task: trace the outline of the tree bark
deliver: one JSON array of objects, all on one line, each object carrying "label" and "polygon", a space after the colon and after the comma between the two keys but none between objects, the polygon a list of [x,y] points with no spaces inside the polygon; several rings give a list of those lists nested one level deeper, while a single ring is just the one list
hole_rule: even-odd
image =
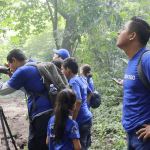
[{"label": "tree bark", "polygon": [[57,0],[55,0],[54,7],[54,12],[55,10],[54,15],[54,16],[53,18],[52,10],[49,4],[48,0],[46,0],[46,1],[50,15],[52,20],[53,30],[53,36],[55,40],[55,44],[57,49],[60,49],[60,46],[58,44],[58,40],[57,27],[57,21],[58,23],[57,16]]},{"label": "tree bark", "polygon": [[[56,47],[63,48],[68,50],[71,56],[73,56],[74,52],[72,51],[74,47],[75,42],[76,42],[78,36],[75,33],[76,17],[75,15],[70,17],[70,16],[65,13],[62,9],[58,8],[56,4],[57,0],[49,0],[54,7],[55,7],[55,21],[54,20],[54,19],[52,20],[53,26],[53,30],[55,42]],[[58,40],[57,30],[56,26],[57,26],[56,22],[55,22],[57,20],[56,16],[57,18],[57,11],[66,21],[66,23],[63,36],[61,47],[59,46],[58,45],[57,39]],[[50,7],[48,7],[48,8],[51,13],[53,11],[50,11]],[[52,14],[51,17],[53,18]],[[46,0],[47,2],[49,1],[47,0]],[[49,4],[48,2],[47,4]]]}]

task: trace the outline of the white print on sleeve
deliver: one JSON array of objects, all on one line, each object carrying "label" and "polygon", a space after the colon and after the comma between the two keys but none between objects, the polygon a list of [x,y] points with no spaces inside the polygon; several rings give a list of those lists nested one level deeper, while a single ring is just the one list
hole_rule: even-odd
[{"label": "white print on sleeve", "polygon": [[75,126],[74,125],[71,129],[71,131],[73,134],[77,134],[77,127]]},{"label": "white print on sleeve", "polygon": [[54,138],[55,136],[55,135],[50,133],[50,137]]},{"label": "white print on sleeve", "polygon": [[54,123],[49,125],[49,129],[54,129]]},{"label": "white print on sleeve", "polygon": [[130,75],[126,74],[125,73],[124,78],[132,80],[135,80],[135,75]]},{"label": "white print on sleeve", "polygon": [[[49,125],[49,129],[52,130],[50,129],[54,129],[54,123],[53,123]],[[51,138],[55,137],[55,135],[50,133],[50,137],[53,137]]]}]

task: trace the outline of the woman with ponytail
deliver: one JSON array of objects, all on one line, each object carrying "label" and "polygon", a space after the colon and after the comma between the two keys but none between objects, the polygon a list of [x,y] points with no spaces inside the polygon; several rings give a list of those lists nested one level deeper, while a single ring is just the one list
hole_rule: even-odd
[{"label": "woman with ponytail", "polygon": [[[93,93],[94,89],[94,83],[92,77],[91,69],[90,65],[86,64],[85,64],[81,66],[80,69],[80,74],[83,78],[88,86],[89,86]],[[89,110],[90,110],[90,99],[87,105]]]},{"label": "woman with ponytail", "polygon": [[49,150],[80,150],[81,148],[81,147],[79,139],[80,138],[78,126],[77,122],[71,119],[69,116],[74,110],[76,106],[76,96],[74,92],[70,89],[65,89],[60,91],[57,98],[56,105],[54,112],[54,114],[49,121],[47,129],[47,137],[46,142],[48,146],[49,144]]}]

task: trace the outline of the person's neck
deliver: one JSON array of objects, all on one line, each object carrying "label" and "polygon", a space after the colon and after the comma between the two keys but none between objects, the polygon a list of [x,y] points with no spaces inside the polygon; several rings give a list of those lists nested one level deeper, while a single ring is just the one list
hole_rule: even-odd
[{"label": "person's neck", "polygon": [[138,45],[134,45],[129,47],[128,47],[122,50],[126,51],[125,52],[129,59],[130,61],[132,59],[134,55],[144,47],[146,46]]},{"label": "person's neck", "polygon": [[19,62],[19,67],[24,66],[25,63],[29,61],[28,60],[24,60],[26,61]]},{"label": "person's neck", "polygon": [[80,75],[83,77],[85,77],[85,75],[83,74]]},{"label": "person's neck", "polygon": [[79,75],[77,74],[75,74],[71,73],[69,77],[69,81],[72,77],[73,78]]}]

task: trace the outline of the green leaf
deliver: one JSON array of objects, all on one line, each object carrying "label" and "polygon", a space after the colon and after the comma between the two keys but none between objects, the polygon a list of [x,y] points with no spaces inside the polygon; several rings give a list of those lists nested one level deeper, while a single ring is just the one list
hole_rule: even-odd
[{"label": "green leaf", "polygon": [[10,28],[14,27],[16,25],[14,24],[10,24],[9,27]]},{"label": "green leaf", "polygon": [[122,12],[118,14],[120,15],[122,19],[125,19],[127,14],[129,13],[126,11]]},{"label": "green leaf", "polygon": [[11,22],[13,18],[11,17],[6,19],[7,22]]},{"label": "green leaf", "polygon": [[1,23],[2,26],[7,26],[8,21],[7,23],[7,21],[4,21],[2,22]]},{"label": "green leaf", "polygon": [[18,43],[18,37],[14,36],[11,36],[10,39],[12,43]]},{"label": "green leaf", "polygon": [[2,9],[2,6],[0,6],[0,9]]}]

